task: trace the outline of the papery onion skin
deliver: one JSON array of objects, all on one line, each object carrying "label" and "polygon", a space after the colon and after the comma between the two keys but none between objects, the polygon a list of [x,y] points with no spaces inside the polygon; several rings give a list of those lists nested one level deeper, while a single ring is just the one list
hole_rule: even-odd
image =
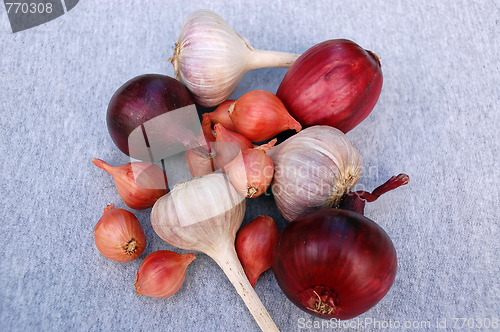
[{"label": "papery onion skin", "polygon": [[146,246],[146,238],[140,223],[133,213],[123,209],[116,209],[114,204],[110,204],[104,209],[104,213],[94,228],[94,237],[96,246],[103,256],[118,262],[129,262],[135,260],[144,250]]},{"label": "papery onion skin", "polygon": [[175,79],[168,76],[156,74],[147,74],[133,78],[121,86],[114,94],[109,103],[107,113],[107,126],[112,139],[119,149],[127,155],[129,155],[129,136],[133,130],[152,119],[167,112],[171,111],[194,104],[194,100],[189,92],[183,84]]},{"label": "papery onion skin", "polygon": [[373,221],[357,213],[339,209],[323,209],[307,213],[285,227],[279,237],[274,253],[273,271],[280,287],[288,298],[298,307],[308,313],[324,319],[351,319],[365,312],[377,304],[387,293],[394,282],[397,270],[397,256],[393,243],[385,231]]},{"label": "papery onion skin", "polygon": [[278,89],[277,94],[293,117],[300,122],[303,127],[308,127],[314,125],[328,125],[337,128],[346,133],[355,127],[369,115],[377,102],[382,88],[383,78],[379,58],[373,53],[364,49],[352,41],[343,39],[336,39],[322,42],[314,46],[301,55],[286,74]]},{"label": "papery onion skin", "polygon": [[197,257],[193,253],[180,254],[167,250],[159,250],[148,255],[141,264],[136,276],[134,287],[137,294],[158,298],[165,298],[174,295],[181,287],[185,279],[186,269],[191,262]]}]

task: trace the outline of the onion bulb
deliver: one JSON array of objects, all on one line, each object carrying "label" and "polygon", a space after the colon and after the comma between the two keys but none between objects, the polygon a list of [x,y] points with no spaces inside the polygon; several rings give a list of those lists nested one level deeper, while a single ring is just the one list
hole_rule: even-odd
[{"label": "onion bulb", "polygon": [[291,115],[305,127],[316,125],[329,125],[337,128],[345,133],[351,130],[369,115],[378,100],[382,87],[383,80],[379,58],[372,52],[364,49],[352,41],[341,39],[336,39],[320,43],[307,50],[293,65],[286,74],[279,87],[277,95],[283,102]]},{"label": "onion bulb", "polygon": [[387,294],[395,279],[397,267],[397,257],[393,243],[384,230],[373,221],[355,212],[338,209],[324,209],[307,213],[285,227],[279,237],[274,253],[273,268],[278,284],[290,301],[305,312],[326,319],[350,319],[364,313],[375,305]]}]

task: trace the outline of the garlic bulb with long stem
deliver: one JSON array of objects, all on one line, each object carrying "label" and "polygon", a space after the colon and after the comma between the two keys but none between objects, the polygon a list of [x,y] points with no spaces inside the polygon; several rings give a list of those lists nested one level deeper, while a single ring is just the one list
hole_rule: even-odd
[{"label": "garlic bulb with long stem", "polygon": [[206,10],[198,10],[188,15],[183,24],[178,42],[176,44],[173,57],[168,60],[173,64],[176,78],[182,80],[186,86],[193,94],[197,103],[206,107],[216,106],[230,97],[246,72],[259,68],[276,67],[289,68],[300,55],[291,53],[257,50],[252,47],[248,41],[233,30],[222,17],[212,11]]},{"label": "garlic bulb with long stem", "polygon": [[350,192],[359,179],[362,169],[361,158],[357,150],[344,133],[337,129],[329,126],[320,125],[307,128],[278,145],[268,152],[274,164],[275,172],[272,184],[272,190],[278,208],[286,220],[292,221],[304,212],[321,207],[337,207],[344,195]]},{"label": "garlic bulb with long stem", "polygon": [[245,198],[236,191],[223,173],[214,173],[177,184],[171,191],[156,202],[152,210],[151,217],[152,225],[155,231],[165,242],[182,249],[201,251],[215,260],[227,276],[249,309],[262,331],[279,331],[248,280],[235,251],[235,237],[244,217],[246,204]]}]

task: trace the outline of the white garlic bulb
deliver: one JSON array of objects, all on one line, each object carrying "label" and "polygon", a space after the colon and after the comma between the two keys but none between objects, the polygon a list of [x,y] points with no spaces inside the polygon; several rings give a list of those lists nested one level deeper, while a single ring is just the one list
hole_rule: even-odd
[{"label": "white garlic bulb", "polygon": [[254,49],[247,40],[238,34],[227,24],[223,18],[214,12],[207,10],[198,10],[188,15],[183,24],[179,39],[176,45],[173,57],[168,60],[173,64],[176,78],[182,81],[193,94],[198,104],[207,107],[217,106],[231,96],[245,73],[253,69],[271,67],[290,67],[300,55],[288,53],[258,50]]},{"label": "white garlic bulb", "polygon": [[270,150],[269,154],[275,166],[275,173],[272,185],[272,191],[278,208],[286,220],[292,221],[305,212],[314,209],[324,207],[337,207],[343,196],[353,188],[359,179],[362,169],[361,158],[358,151],[348,139],[346,135],[339,130],[329,126],[317,125],[305,129]]},{"label": "white garlic bulb", "polygon": [[156,233],[166,242],[179,248],[204,252],[217,262],[244,301],[262,331],[278,331],[278,329],[247,278],[239,260],[235,248],[235,236],[244,218],[246,202],[245,197],[239,194],[223,173],[212,173],[211,174],[194,178],[176,185],[169,193],[159,199],[153,207],[151,214],[151,222]]}]

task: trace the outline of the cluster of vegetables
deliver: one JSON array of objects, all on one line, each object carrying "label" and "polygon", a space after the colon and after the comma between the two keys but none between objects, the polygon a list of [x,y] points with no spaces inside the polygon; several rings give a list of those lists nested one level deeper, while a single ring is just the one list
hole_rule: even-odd
[{"label": "cluster of vegetables", "polygon": [[[382,74],[378,57],[349,40],[328,40],[312,47],[302,55],[256,50],[217,14],[206,10],[199,10],[186,17],[172,60],[177,79],[161,75],[143,75],[126,82],[113,96],[108,107],[107,120],[110,136],[121,151],[130,156],[141,149],[129,138],[137,132],[147,140],[145,158],[120,166],[111,166],[97,158],[92,162],[110,174],[123,201],[132,209],[152,208],[151,221],[156,234],[169,244],[182,249],[202,252],[213,258],[227,275],[263,331],[278,330],[253,288],[260,274],[272,267],[279,286],[291,301],[306,312],[322,318],[349,319],[364,313],[381,300],[389,290],[395,278],[397,266],[396,251],[390,238],[382,228],[363,215],[365,202],[372,202],[386,192],[408,183],[408,175],[402,174],[393,177],[372,192],[352,191],[362,172],[361,156],[345,134],[367,117],[377,102],[382,86]],[[137,258],[145,250],[146,238],[138,219],[129,211],[118,209],[110,204],[94,229],[96,246],[104,256],[119,262],[127,262]],[[156,297],[167,297],[175,294],[184,281],[187,267],[196,257],[193,253],[179,254],[165,249],[147,255],[140,267],[135,282],[136,293]],[[193,179],[177,184],[170,192],[165,171],[155,163],[148,135],[157,135],[165,146],[179,144],[183,147],[186,165]],[[250,91],[237,100],[228,100],[246,71],[265,67],[289,67],[276,95],[262,90]],[[270,187],[278,209],[289,224],[279,233],[272,217],[260,216],[240,229],[245,214],[246,200],[261,196]],[[174,111],[182,111],[195,104],[216,109],[203,113],[200,131],[196,133],[180,120],[151,129],[150,121]],[[274,136],[284,131],[298,132],[279,144]]]}]

